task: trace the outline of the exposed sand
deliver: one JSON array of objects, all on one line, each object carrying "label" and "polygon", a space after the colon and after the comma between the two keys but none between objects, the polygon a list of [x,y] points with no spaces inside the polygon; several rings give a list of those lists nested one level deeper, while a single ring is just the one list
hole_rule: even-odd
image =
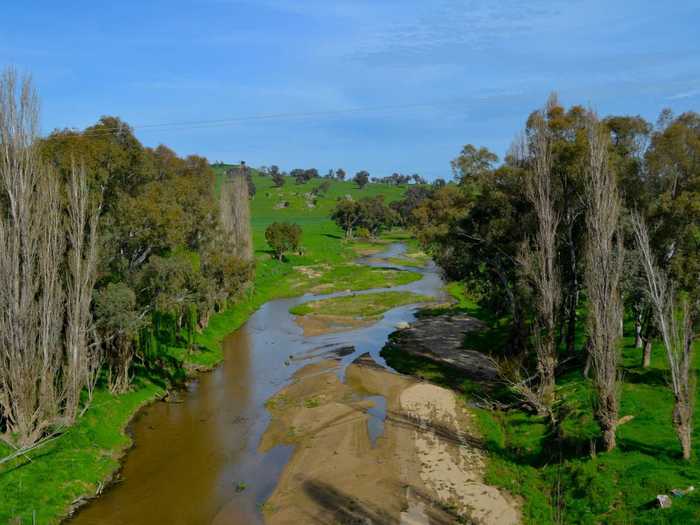
[{"label": "exposed sand", "polygon": [[[360,523],[409,525],[450,524],[460,519],[479,524],[511,524],[519,522],[518,504],[514,499],[485,484],[482,478],[484,463],[482,454],[476,445],[469,413],[449,390],[386,371],[363,360],[361,364],[354,364],[347,368],[345,385],[337,378],[337,362],[327,361],[305,367],[295,377],[294,382],[271,399],[269,406],[273,418],[262,439],[261,448],[265,450],[282,443],[296,445],[295,451],[284,471],[274,492],[264,507],[266,522],[272,525],[317,523],[326,524]],[[372,447],[368,425],[371,416],[366,411],[373,405],[365,396],[382,395],[386,401],[386,416],[383,433]]]}]

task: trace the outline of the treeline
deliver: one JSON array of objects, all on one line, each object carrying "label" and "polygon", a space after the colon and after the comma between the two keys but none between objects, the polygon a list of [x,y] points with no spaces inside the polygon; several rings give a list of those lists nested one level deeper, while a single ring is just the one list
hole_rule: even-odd
[{"label": "treeline", "polygon": [[392,207],[386,204],[383,195],[378,195],[374,197],[366,197],[356,200],[347,197],[339,199],[331,214],[331,218],[344,232],[346,240],[356,237],[365,238],[376,238],[383,230],[399,224],[399,215]]},{"label": "treeline", "polygon": [[[675,401],[672,421],[686,459],[690,457],[696,372],[692,365],[693,339],[697,330],[700,289],[700,115],[691,112],[676,116],[666,109],[654,125],[637,116],[612,116],[601,120],[580,105],[565,109],[553,95],[542,110],[533,112],[502,163],[487,149],[468,145],[452,163],[455,179],[451,184],[411,188],[396,208],[404,223],[409,224],[449,278],[460,281],[492,311],[510,319],[510,335],[504,355],[497,361],[503,378],[525,406],[547,417],[554,426],[561,417],[557,377],[577,366],[590,380],[595,399],[594,412],[606,451],[616,447],[616,430],[625,420],[620,414],[620,363],[623,320],[627,316],[634,323],[640,366],[649,367],[653,340],[661,341],[669,367],[669,384]],[[575,346],[578,339],[585,341],[582,349]]]},{"label": "treeline", "polygon": [[58,130],[43,138],[39,137],[37,97],[28,79],[20,80],[13,71],[5,71],[0,82],[0,318],[0,432],[5,439],[26,447],[59,426],[71,424],[88,405],[94,386],[102,379],[114,393],[128,390],[135,363],[158,372],[168,367],[167,345],[175,344],[194,349],[194,333],[207,325],[210,315],[226,306],[250,283],[252,270],[247,182],[238,172],[229,173],[228,180],[242,179],[237,191],[222,189],[222,202],[215,193],[214,174],[205,158],[192,155],[182,159],[167,147],[145,148],[135,137],[131,128],[118,118],[106,117],[84,131]]},{"label": "treeline", "polygon": [[[285,181],[284,177],[290,177],[294,179],[297,184],[304,184],[314,179],[319,178],[342,181],[346,180],[347,172],[343,169],[329,169],[322,177],[316,168],[296,168],[287,173],[283,171],[276,165],[263,166],[258,170],[261,175],[271,177],[276,187],[280,187],[284,185]],[[371,182],[401,186],[412,183],[418,185],[422,185],[427,184],[426,180],[418,174],[407,175],[398,173],[383,177],[372,177],[369,172],[365,170],[360,170],[350,180],[356,183],[358,187],[362,188]]]}]

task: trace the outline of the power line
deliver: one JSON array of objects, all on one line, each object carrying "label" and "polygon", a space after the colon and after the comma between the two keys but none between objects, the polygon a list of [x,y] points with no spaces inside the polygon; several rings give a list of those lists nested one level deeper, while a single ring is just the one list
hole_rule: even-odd
[{"label": "power line", "polygon": [[145,131],[174,131],[188,129],[198,129],[216,127],[223,127],[248,122],[271,120],[324,117],[347,114],[379,112],[388,111],[451,106],[463,104],[463,101],[444,101],[446,102],[374,106],[318,111],[300,112],[278,113],[231,117],[222,119],[160,123],[118,126],[82,132],[82,134],[94,136],[107,135],[120,132],[127,126],[134,130]]}]

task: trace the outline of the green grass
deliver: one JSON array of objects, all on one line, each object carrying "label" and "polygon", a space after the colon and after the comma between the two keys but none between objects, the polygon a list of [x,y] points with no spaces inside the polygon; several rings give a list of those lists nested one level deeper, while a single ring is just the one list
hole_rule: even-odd
[{"label": "green grass", "polygon": [[406,292],[380,292],[345,296],[304,303],[291,308],[290,313],[301,316],[312,314],[351,317],[358,319],[376,318],[393,308],[404,305],[430,301],[432,297]]},{"label": "green grass", "polygon": [[[359,290],[405,283],[420,277],[412,273],[354,265],[351,260],[357,256],[353,245],[343,242],[341,231],[328,217],[336,199],[347,194],[356,198],[384,193],[389,201],[400,197],[405,188],[371,184],[361,191],[353,183],[334,181],[327,195],[318,198],[315,207],[309,208],[304,194],[319,184],[319,179],[298,187],[290,178],[282,189],[273,189],[270,178],[253,175],[258,192],[251,202],[252,219],[256,261],[256,275],[253,288],[232,307],[213,316],[206,330],[196,336],[197,351],[188,352],[184,345],[167,347],[164,352],[177,362],[207,368],[215,366],[223,358],[221,342],[225,336],[243,324],[256,309],[269,300],[300,295],[321,286],[324,293],[345,290]],[[57,439],[41,448],[0,467],[0,524],[19,519],[30,524],[34,513],[38,524],[58,523],[76,498],[94,494],[102,482],[118,468],[120,455],[131,443],[123,430],[138,409],[164,393],[168,385],[166,380],[139,372],[130,393],[119,396],[112,395],[103,388],[97,389],[92,405],[81,420]],[[274,221],[295,222],[303,227],[303,255],[290,255],[285,262],[272,260],[264,239],[264,229]],[[381,242],[404,240],[406,234],[389,232]],[[0,442],[0,458],[10,454],[10,448]],[[313,276],[303,273],[298,267],[316,267]],[[291,204],[285,209],[273,208],[282,199]],[[217,188],[224,168],[217,167]]]},{"label": "green grass", "polygon": [[[689,462],[682,461],[678,442],[671,424],[672,400],[667,384],[667,369],[662,348],[655,345],[651,368],[641,369],[641,350],[633,348],[633,336],[627,335],[622,342],[622,362],[621,415],[633,415],[634,419],[618,429],[618,448],[612,452],[590,455],[590,442],[600,434],[593,417],[591,385],[576,368],[558,379],[562,419],[556,435],[543,419],[519,410],[496,410],[474,409],[482,439],[489,456],[486,473],[486,481],[521,496],[524,521],[532,525],[561,523],[582,524],[678,524],[700,523],[700,497],[697,492],[682,498],[674,498],[671,509],[655,509],[652,503],[657,494],[669,494],[671,489],[698,485],[700,466],[697,455]],[[391,366],[402,372],[419,376],[459,391],[467,401],[483,396],[482,387],[464,379],[452,369],[423,358],[408,356],[390,346],[381,353]],[[482,311],[457,283],[447,286],[457,301],[451,310],[466,312],[488,320],[490,337],[472,336],[465,340],[465,347],[498,350],[493,338],[503,337],[505,323]],[[632,334],[632,326],[627,326],[626,334]],[[502,393],[497,391],[489,394],[497,397]],[[483,344],[491,338],[492,345]],[[696,445],[700,436],[695,432]]]}]

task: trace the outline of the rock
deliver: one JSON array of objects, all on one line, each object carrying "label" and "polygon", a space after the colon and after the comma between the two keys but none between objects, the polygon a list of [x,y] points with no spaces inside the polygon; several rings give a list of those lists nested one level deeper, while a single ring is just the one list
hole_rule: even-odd
[{"label": "rock", "polygon": [[480,321],[472,317],[461,315],[444,315],[419,319],[408,326],[392,333],[387,346],[415,355],[426,357],[447,364],[463,371],[466,375],[475,379],[496,380],[497,372],[490,359],[480,352],[463,348],[464,335],[468,332],[483,329],[485,325]]},{"label": "rock", "polygon": [[670,508],[672,504],[672,500],[669,496],[665,494],[660,494],[662,495],[657,495],[656,500],[657,504],[659,508]]},{"label": "rock", "polygon": [[400,330],[406,329],[410,327],[410,325],[408,322],[402,321],[397,323],[396,323],[395,327]]}]

